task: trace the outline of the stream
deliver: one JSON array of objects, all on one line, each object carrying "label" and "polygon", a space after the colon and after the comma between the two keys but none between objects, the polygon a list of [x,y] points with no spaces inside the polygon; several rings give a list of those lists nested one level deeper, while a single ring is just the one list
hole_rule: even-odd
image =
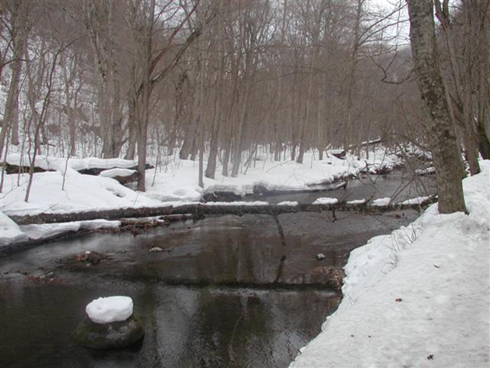
[{"label": "stream", "polygon": [[[286,368],[302,347],[318,334],[327,316],[334,312],[341,300],[341,295],[317,273],[328,267],[339,269],[346,263],[350,251],[374,236],[387,233],[416,219],[419,214],[415,211],[398,211],[376,216],[353,213],[337,213],[335,222],[330,212],[289,214],[277,216],[285,238],[279,236],[277,223],[271,216],[209,216],[195,223],[191,221],[176,223],[135,236],[129,233],[84,235],[74,239],[50,243],[0,259],[0,367],[29,367],[167,367],[171,368],[204,367]],[[77,346],[71,339],[71,334],[84,316],[84,307],[98,296],[127,295],[133,298],[135,316],[141,320],[146,333],[144,340],[136,346],[124,350],[96,351]],[[291,194],[259,198],[270,202],[295,201],[310,203],[319,197],[333,197],[343,199],[379,198],[398,194],[397,201],[426,194],[418,184],[408,182],[408,174],[402,170],[397,170],[388,175],[367,177],[349,183],[346,190]],[[72,261],[87,251],[98,252],[105,256],[97,265]],[[432,178],[423,178],[425,185],[432,193],[434,186]],[[317,261],[317,253],[325,254],[325,260]],[[149,252],[154,247],[162,248],[162,252]]]}]

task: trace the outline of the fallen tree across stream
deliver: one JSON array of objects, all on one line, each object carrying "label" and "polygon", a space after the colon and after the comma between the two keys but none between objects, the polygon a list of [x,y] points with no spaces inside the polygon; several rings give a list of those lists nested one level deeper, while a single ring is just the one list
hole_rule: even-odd
[{"label": "fallen tree across stream", "polygon": [[11,215],[10,218],[19,225],[53,223],[93,220],[97,219],[116,220],[126,218],[133,218],[178,215],[193,215],[194,218],[198,219],[206,215],[267,215],[276,216],[282,214],[304,212],[317,212],[332,211],[334,216],[336,211],[354,211],[362,213],[378,214],[389,211],[413,209],[419,211],[435,201],[435,195],[417,203],[391,203],[387,205],[370,205],[366,202],[340,202],[333,204],[282,204],[272,205],[267,203],[239,202],[235,204],[218,202],[184,204],[179,206],[171,206],[167,205],[151,207],[129,208],[63,213],[46,213],[22,216]]}]

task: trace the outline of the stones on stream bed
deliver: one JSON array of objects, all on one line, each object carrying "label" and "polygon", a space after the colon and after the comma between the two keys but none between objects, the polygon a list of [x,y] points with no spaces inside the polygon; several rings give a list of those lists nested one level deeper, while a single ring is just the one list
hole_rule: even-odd
[{"label": "stones on stream bed", "polygon": [[114,297],[98,298],[87,305],[86,310],[87,316],[80,323],[76,329],[73,336],[75,341],[79,344],[83,346],[95,349],[109,349],[126,347],[134,344],[141,340],[144,336],[144,331],[140,323],[133,314],[133,302],[131,298],[126,296],[112,296]]},{"label": "stones on stream bed", "polygon": [[299,285],[321,285],[325,287],[333,290],[340,293],[345,275],[344,271],[342,267],[330,266],[323,266],[314,268],[307,272],[299,273],[295,275],[291,278],[285,281],[288,283]]},{"label": "stones on stream bed", "polygon": [[99,265],[102,260],[109,260],[113,258],[108,255],[93,251],[86,251],[85,253],[72,255],[61,259],[56,260],[57,263],[65,265],[71,265],[73,266],[79,264],[83,264],[87,266],[95,266]]}]

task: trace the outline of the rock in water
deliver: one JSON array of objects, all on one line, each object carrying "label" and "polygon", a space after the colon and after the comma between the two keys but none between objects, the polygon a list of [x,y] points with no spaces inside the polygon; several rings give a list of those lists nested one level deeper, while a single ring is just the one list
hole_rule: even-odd
[{"label": "rock in water", "polygon": [[320,260],[325,260],[326,257],[325,256],[323,253],[319,253],[318,255],[317,253],[317,257],[316,255],[317,260],[322,261]]},{"label": "rock in water", "polygon": [[74,333],[74,338],[77,343],[83,346],[96,349],[101,349],[122,348],[136,343],[142,339],[144,335],[144,331],[139,321],[132,315],[130,318],[124,321],[103,324],[95,323],[87,317],[81,321]]},{"label": "rock in water", "polygon": [[81,345],[92,348],[99,349],[120,348],[131,345],[139,341],[144,335],[144,331],[141,325],[133,315],[133,302],[131,298],[126,296],[112,296],[114,297],[99,298],[94,300],[86,306],[87,317],[80,323],[75,331],[74,336],[75,341]]}]

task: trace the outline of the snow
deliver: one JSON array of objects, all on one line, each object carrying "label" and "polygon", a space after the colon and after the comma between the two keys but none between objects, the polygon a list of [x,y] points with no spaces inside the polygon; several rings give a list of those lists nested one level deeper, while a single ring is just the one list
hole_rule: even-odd
[{"label": "snow", "polygon": [[[64,191],[63,188],[63,175],[59,172],[35,173],[28,204],[24,200],[27,188],[28,174],[13,174],[5,176],[4,193],[0,199],[0,210],[9,215],[33,215],[41,213],[65,213],[69,212],[150,206],[158,204],[158,202],[149,198],[143,194],[134,191],[119,184],[116,180],[99,176],[83,175],[69,168],[65,175]],[[16,186],[19,179],[20,185]]]},{"label": "snow", "polygon": [[103,324],[120,321],[124,321],[130,317],[133,313],[133,302],[131,298],[127,296],[112,296],[110,297],[101,297],[94,300],[86,306],[86,312],[88,316],[94,323]]},{"label": "snow", "polygon": [[321,198],[317,198],[313,203],[314,204],[327,205],[334,204],[338,203],[338,199],[337,198],[323,197],[319,197]]},{"label": "snow", "polygon": [[112,228],[117,228],[121,225],[120,221],[111,221],[100,219],[99,220],[79,221],[75,222],[46,224],[40,224],[24,225],[19,228],[31,239],[37,240],[40,239],[48,239],[63,233],[73,231],[73,232],[81,230],[95,230],[105,228],[107,229]]},{"label": "snow", "polygon": [[99,175],[105,177],[113,178],[116,177],[125,177],[130,176],[137,172],[137,170],[114,168],[116,169],[111,169],[102,171]]},{"label": "snow", "polygon": [[426,175],[434,174],[436,170],[435,169],[434,167],[428,167],[430,168],[423,169],[419,169],[415,170],[415,172],[416,174],[421,176]]},{"label": "snow", "polygon": [[[105,169],[119,168],[124,169],[130,169],[137,166],[137,162],[132,160],[127,160],[116,158],[107,159],[93,158],[86,158],[82,159],[74,158],[69,158],[67,163],[67,158],[58,158],[49,156],[37,155],[35,165],[45,170],[58,170],[63,171],[66,166],[74,170],[78,171],[86,169],[98,168]],[[21,155],[17,153],[10,153],[7,157],[7,163],[19,166],[30,166],[30,160],[28,155]]]},{"label": "snow", "polygon": [[489,309],[490,305],[489,275],[490,221],[490,161],[481,161],[482,173],[465,179],[463,183],[467,208],[469,215],[462,213],[438,214],[437,204],[433,205],[415,222],[388,235],[373,238],[364,246],[353,251],[345,268],[346,276],[342,290],[344,297],[337,311],[327,319],[320,334],[305,347],[290,367],[294,368],[339,367],[488,367],[490,363],[489,349],[490,337]]},{"label": "snow", "polygon": [[431,197],[425,196],[421,196],[423,197],[418,197],[409,199],[402,202],[399,204],[406,205],[420,204],[422,203],[430,198]]},{"label": "snow", "polygon": [[[306,191],[311,190],[310,186],[323,183],[331,183],[337,180],[350,175],[357,175],[359,171],[353,163],[358,161],[351,157],[351,161],[341,160],[331,157],[321,161],[314,159],[312,152],[305,153],[304,164],[300,164],[295,161],[285,161],[281,162],[269,161],[258,162],[257,167],[250,167],[246,174],[239,174],[235,177],[224,177],[218,168],[215,179],[204,178],[204,188],[198,187],[198,163],[190,160],[180,160],[172,158],[162,167],[145,171],[148,185],[145,193],[148,197],[162,201],[199,201],[204,193],[215,192],[229,192],[239,196],[244,196],[248,194],[253,194],[254,187],[260,186],[270,191]],[[357,165],[362,168],[365,164],[361,162]]]},{"label": "snow", "polygon": [[269,205],[269,203],[264,201],[252,201],[248,202],[244,201],[235,201],[233,202],[206,202],[205,205],[208,206],[265,206]]},{"label": "snow", "polygon": [[298,202],[296,201],[283,201],[276,204],[279,206],[297,206],[298,204]]},{"label": "snow", "polygon": [[358,199],[360,200],[355,200],[347,201],[346,203],[350,205],[354,205],[366,203],[366,200],[364,199]]},{"label": "snow", "polygon": [[28,240],[28,236],[20,229],[18,225],[14,222],[7,216],[0,211],[0,246],[7,245],[13,243],[20,242]]},{"label": "snow", "polygon": [[389,197],[385,197],[383,198],[375,199],[372,203],[373,206],[386,206],[390,204],[391,200],[391,198]]},{"label": "snow", "polygon": [[[204,178],[204,188],[198,187],[198,163],[190,160],[181,160],[173,156],[157,168],[146,171],[147,192],[140,193],[122,185],[110,177],[130,175],[134,173],[135,161],[119,159],[77,158],[62,158],[37,156],[36,165],[52,171],[35,174],[28,203],[24,201],[28,182],[28,174],[5,174],[4,192],[0,195],[0,210],[7,215],[34,215],[44,213],[66,213],[159,206],[163,202],[173,205],[196,203],[202,200],[203,194],[215,191],[231,192],[239,196],[253,194],[255,188],[259,186],[271,191],[310,191],[312,185],[330,183],[348,176],[356,176],[369,165],[379,167],[400,165],[401,160],[395,155],[389,154],[385,148],[377,148],[368,155],[364,150],[359,157],[355,157],[348,152],[344,161],[331,156],[319,161],[313,152],[305,153],[303,165],[293,161],[278,162],[266,159],[249,167],[246,175],[241,173],[234,177],[225,177],[217,170],[216,179]],[[51,237],[66,231],[77,231],[82,225],[78,223],[22,227],[32,239],[39,239],[45,236]],[[27,165],[30,159],[25,155],[10,153],[7,158],[8,163],[15,165]],[[81,174],[76,170],[95,168],[106,168],[99,176]],[[267,202],[234,202],[233,204],[220,202],[212,204],[208,201],[207,205],[267,205]],[[6,241],[15,241],[26,238],[24,236]],[[296,203],[282,203],[279,205],[296,205]]]}]

